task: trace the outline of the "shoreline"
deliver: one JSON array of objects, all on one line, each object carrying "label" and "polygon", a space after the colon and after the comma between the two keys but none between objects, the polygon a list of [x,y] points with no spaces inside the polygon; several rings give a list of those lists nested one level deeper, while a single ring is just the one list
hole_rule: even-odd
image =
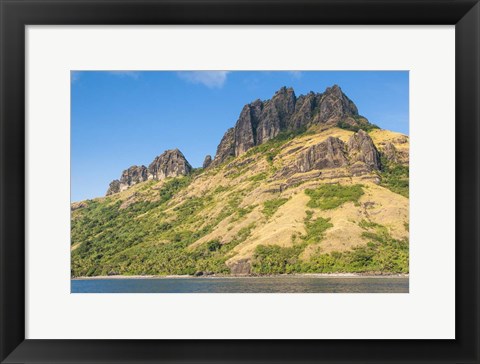
[{"label": "shoreline", "polygon": [[379,274],[357,273],[300,273],[298,274],[284,274],[262,275],[254,276],[256,275],[204,275],[200,276],[186,275],[166,275],[162,276],[154,275],[123,275],[101,276],[70,277],[71,280],[104,280],[127,279],[203,279],[231,279],[246,278],[250,279],[265,278],[280,278],[285,277],[308,278],[409,278],[409,274]]}]

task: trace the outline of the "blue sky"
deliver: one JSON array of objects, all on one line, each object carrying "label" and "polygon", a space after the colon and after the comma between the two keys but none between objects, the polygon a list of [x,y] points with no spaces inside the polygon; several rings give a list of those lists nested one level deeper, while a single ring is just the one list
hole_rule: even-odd
[{"label": "blue sky", "polygon": [[179,148],[194,167],[200,167],[206,154],[214,155],[218,144],[225,131],[234,125],[244,105],[256,99],[269,99],[282,86],[293,87],[297,96],[313,91],[322,93],[326,87],[338,84],[346,95],[358,106],[359,113],[382,128],[409,134],[409,79],[407,71],[313,71],[291,72],[283,71],[189,72],[86,71],[71,71],[71,196],[73,201],[103,196],[112,180],[120,177],[122,171],[132,165],[147,165],[166,149]]}]

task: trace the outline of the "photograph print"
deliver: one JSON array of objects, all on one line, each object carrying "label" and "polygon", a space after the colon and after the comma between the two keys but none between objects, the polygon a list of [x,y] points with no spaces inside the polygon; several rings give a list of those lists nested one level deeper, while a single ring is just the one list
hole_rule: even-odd
[{"label": "photograph print", "polygon": [[409,71],[87,71],[71,70],[71,293],[409,293]]}]

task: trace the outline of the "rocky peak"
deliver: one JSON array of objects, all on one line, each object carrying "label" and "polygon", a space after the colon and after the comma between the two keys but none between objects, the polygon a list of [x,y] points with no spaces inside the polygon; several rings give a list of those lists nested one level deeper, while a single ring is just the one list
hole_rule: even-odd
[{"label": "rocky peak", "polygon": [[292,131],[306,126],[312,122],[314,113],[317,107],[318,103],[318,95],[311,92],[306,95],[301,95],[297,98],[295,106],[295,110],[289,123],[289,127]]},{"label": "rocky peak", "polygon": [[131,185],[147,180],[148,174],[147,167],[143,165],[141,166],[132,166],[123,172],[119,182],[122,182]]},{"label": "rocky peak", "polygon": [[[291,131],[319,124],[334,126],[342,122],[351,126],[358,124],[357,119],[358,111],[354,103],[346,96],[337,84],[327,88],[324,93],[310,93],[296,97],[293,88],[281,87],[270,100],[257,100],[244,106],[232,131],[229,129],[222,139],[217,149],[217,153],[214,160],[214,165],[220,164],[230,156],[237,156],[241,155],[254,146],[262,144],[269,140],[275,138],[281,131]],[[365,120],[366,125],[369,122]]]},{"label": "rocky peak", "polygon": [[206,155],[206,156],[203,163],[202,167],[205,169],[209,167],[212,162],[212,157],[210,155]]},{"label": "rocky peak", "polygon": [[282,86],[279,90],[276,91],[274,95],[276,96],[277,95],[285,94],[289,93],[293,93],[294,91],[292,87],[287,88],[286,86]]},{"label": "rocky peak", "polygon": [[296,96],[294,91],[291,87],[289,88],[283,87],[277,91],[270,101],[270,103],[274,104],[277,111],[282,119],[287,119],[294,113],[296,100]]},{"label": "rocky peak", "polygon": [[287,130],[289,127],[289,122],[295,110],[296,98],[293,88],[283,87],[275,93],[271,100],[267,100],[264,104],[264,107],[257,123],[256,132],[256,146],[276,137],[282,130]]},{"label": "rocky peak", "polygon": [[296,97],[293,89],[283,87],[275,93],[272,99],[265,101],[257,100],[244,106],[242,110],[235,126],[234,139],[234,151],[235,156],[239,156],[252,147],[263,143],[277,136],[280,131],[288,128],[288,123],[295,110]]},{"label": "rocky peak", "polygon": [[106,196],[112,195],[112,194],[120,192],[120,181],[118,180],[113,180],[109,185],[109,187],[106,193]]},{"label": "rocky peak", "polygon": [[155,158],[148,168],[145,166],[133,166],[123,171],[123,172],[119,180],[115,180],[110,183],[106,195],[109,195],[123,191],[136,184],[150,179],[159,180],[169,177],[175,177],[189,174],[193,169],[182,153],[177,149],[172,150],[168,150]]},{"label": "rocky peak", "polygon": [[211,165],[214,166],[218,166],[230,157],[235,155],[235,128],[229,128],[225,133],[221,140],[220,144],[218,145],[215,157]]},{"label": "rocky peak", "polygon": [[192,169],[191,165],[189,163],[186,159],[182,152],[178,149],[174,149],[172,150],[168,150],[163,153],[155,158],[153,162],[149,165],[148,170],[148,179],[153,179],[160,180],[169,177],[176,177],[182,175],[186,175],[190,173]]},{"label": "rocky peak", "polygon": [[327,87],[324,93],[326,95],[333,95],[339,98],[343,97],[343,93],[340,87],[336,84],[332,85],[334,86],[328,87]]},{"label": "rocky peak", "polygon": [[318,113],[315,123],[323,123],[331,125],[335,125],[340,121],[348,117],[357,116],[358,114],[358,110],[354,103],[344,94],[338,85],[334,85],[333,87],[328,87],[320,97]]},{"label": "rocky peak", "polygon": [[353,134],[350,138],[347,144],[347,147],[350,160],[351,163],[360,162],[364,163],[370,170],[374,169],[379,171],[381,168],[380,157],[379,153],[370,136],[363,130],[359,130],[358,132]]},{"label": "rocky peak", "polygon": [[143,166],[138,166],[134,165],[123,171],[121,176],[119,180],[115,180],[110,183],[109,188],[107,192],[107,195],[120,192],[136,184],[148,180],[148,172],[147,167]]},{"label": "rocky peak", "polygon": [[256,135],[256,127],[258,124],[258,117],[264,104],[248,104],[244,106],[244,107],[235,126],[234,131],[234,155],[238,156],[255,145]]}]

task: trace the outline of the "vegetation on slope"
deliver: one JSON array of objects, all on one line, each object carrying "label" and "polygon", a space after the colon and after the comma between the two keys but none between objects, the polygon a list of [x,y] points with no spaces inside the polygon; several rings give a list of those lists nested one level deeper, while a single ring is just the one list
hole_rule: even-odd
[{"label": "vegetation on slope", "polygon": [[282,148],[286,143],[299,136],[311,135],[315,133],[315,132],[304,127],[295,130],[289,131],[285,131],[281,132],[274,138],[262,144],[256,146],[250,149],[245,153],[245,158],[253,155],[260,154],[264,155],[266,159],[269,163],[272,163],[274,158],[281,152]]},{"label": "vegetation on slope", "polygon": [[[370,194],[373,187],[350,182],[326,183],[304,189],[298,184],[290,189],[298,188],[297,194],[271,192],[272,163],[275,159],[275,165],[283,163],[280,158],[274,159],[298,133],[283,133],[276,138],[250,150],[237,160],[243,163],[247,157],[253,160],[235,169],[227,167],[228,163],[202,173],[199,169],[189,176],[168,179],[158,185],[153,181],[142,182],[125,192],[104,198],[86,201],[72,212],[72,276],[122,275],[143,275],[194,274],[198,271],[229,275],[231,269],[225,264],[249,243],[250,254],[253,274],[332,272],[408,272],[408,239],[393,239],[388,228],[365,219],[358,223],[363,230],[359,245],[348,251],[322,251],[322,240],[333,226],[335,219],[326,217],[348,202],[352,208],[359,205],[361,199]],[[256,229],[275,223],[273,216],[288,216],[288,209],[299,207],[307,209],[303,227],[301,217],[297,222],[301,230],[290,230],[282,247],[273,241],[252,244],[258,235]],[[408,168],[384,162],[385,169],[380,173],[382,185],[397,193],[408,197]],[[197,191],[199,178],[209,185]],[[252,164],[262,161],[264,167],[251,170]],[[311,253],[307,256],[302,254],[307,247]],[[293,235],[289,244],[291,231],[296,231]],[[233,171],[227,178],[221,177]],[[245,173],[245,177],[234,179]],[[310,133],[304,130],[302,136]],[[282,208],[282,214],[275,215]],[[304,200],[295,198],[302,195]]]},{"label": "vegetation on slope", "polygon": [[[282,247],[275,245],[261,245],[256,248],[252,264],[252,271],[257,274],[314,273],[353,272],[361,273],[374,272],[408,273],[408,240],[397,240],[392,238],[385,226],[364,220],[359,223],[360,227],[366,231],[361,235],[369,241],[367,245],[354,247],[352,251],[340,252],[336,251],[325,254],[321,252],[321,241],[326,231],[333,226],[328,219],[320,217],[312,220],[313,211],[307,209],[305,221],[306,234],[302,236],[299,242],[293,237],[293,247]],[[307,206],[324,210],[337,208],[347,202],[357,202],[364,192],[361,185],[324,184],[314,190],[308,189],[304,191],[310,198]],[[299,258],[308,244],[319,244],[317,251],[307,262]]]},{"label": "vegetation on slope", "polygon": [[[408,240],[397,240],[392,238],[385,227],[376,224],[376,232],[365,232],[364,235],[369,241],[367,245],[355,247],[352,251],[340,252],[335,251],[325,254],[321,253],[321,248],[307,261],[303,261],[300,256],[308,242],[308,237],[303,237],[303,242],[295,244],[291,247],[269,246],[257,246],[253,261],[253,272],[257,274],[317,273],[344,273],[348,272],[363,273],[409,273],[408,265],[409,259]],[[329,228],[328,221],[318,218],[319,226],[324,231]]]},{"label": "vegetation on slope", "polygon": [[277,210],[284,204],[289,200],[286,198],[278,198],[276,199],[268,200],[263,203],[264,208],[263,208],[262,212],[264,213],[267,218],[269,218],[274,215]]},{"label": "vegetation on slope", "polygon": [[385,158],[382,158],[382,171],[380,172],[381,180],[381,185],[389,189],[393,192],[397,193],[405,197],[409,198],[409,167],[404,165],[387,161]]},{"label": "vegetation on slope", "polygon": [[324,184],[313,190],[311,189],[306,189],[305,192],[310,198],[307,206],[311,208],[319,208],[323,210],[327,210],[336,208],[347,202],[351,202],[358,203],[359,199],[364,193],[361,185]]},{"label": "vegetation on slope", "polygon": [[[189,250],[190,245],[213,230],[220,221],[229,218],[235,221],[249,213],[256,206],[240,207],[241,197],[239,192],[230,193],[226,203],[222,201],[223,209],[212,219],[207,219],[206,213],[215,203],[215,196],[226,188],[217,188],[212,193],[183,199],[175,205],[174,197],[190,185],[192,177],[179,177],[167,180],[158,192],[158,198],[153,201],[139,200],[121,209],[122,200],[114,201],[112,197],[87,201],[86,207],[72,212],[72,221],[71,232],[72,246],[79,246],[72,251],[72,276],[117,275],[139,275],[152,274],[159,275],[176,274],[180,275],[193,274],[198,271],[225,274],[230,272],[225,262],[231,255],[231,250],[246,239],[254,227],[253,223],[239,230],[234,238],[227,243],[221,244],[217,239]],[[140,192],[144,186],[137,185]]]},{"label": "vegetation on slope", "polygon": [[337,127],[347,130],[355,132],[357,132],[361,129],[365,131],[365,132],[369,132],[375,129],[379,129],[379,127],[378,126],[367,121],[368,120],[361,116],[355,116],[357,117],[352,117],[356,122],[357,123],[353,125],[344,120],[340,120],[337,124]]}]

